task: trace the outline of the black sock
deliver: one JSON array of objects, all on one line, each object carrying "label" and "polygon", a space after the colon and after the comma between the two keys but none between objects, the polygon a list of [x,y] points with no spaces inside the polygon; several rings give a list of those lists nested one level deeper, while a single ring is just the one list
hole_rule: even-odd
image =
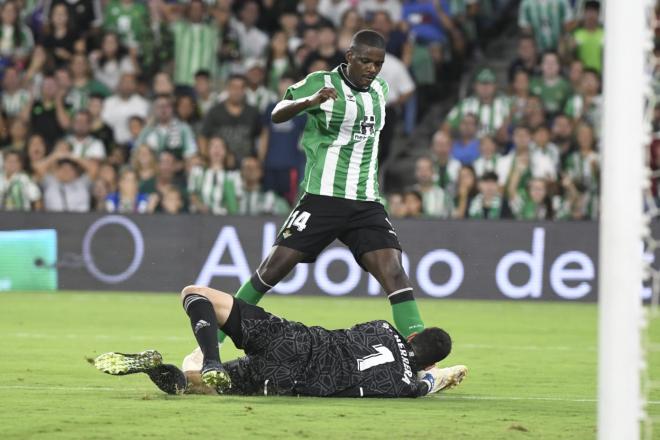
[{"label": "black sock", "polygon": [[218,327],[218,323],[212,303],[206,297],[196,294],[189,294],[184,299],[183,306],[191,321],[191,326],[196,339],[204,355],[204,362],[214,360],[220,362],[217,333]]}]

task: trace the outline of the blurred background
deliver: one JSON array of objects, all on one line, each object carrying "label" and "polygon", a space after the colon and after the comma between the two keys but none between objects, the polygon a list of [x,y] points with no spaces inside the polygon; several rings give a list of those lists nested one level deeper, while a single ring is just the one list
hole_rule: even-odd
[{"label": "blurred background", "polygon": [[[390,85],[385,129],[381,136],[381,178],[384,198],[393,217],[577,220],[594,219],[598,214],[599,149],[603,39],[601,2],[580,0],[361,0],[165,1],[161,0],[5,0],[1,4],[0,71],[2,86],[0,129],[0,210],[238,215],[285,214],[296,200],[305,160],[299,146],[305,116],[277,126],[269,122],[269,113],[286,88],[313,71],[334,69],[342,61],[354,32],[371,27],[386,36],[388,53],[381,75]],[[655,125],[660,129],[660,110]]]},{"label": "blurred background", "polygon": [[[387,53],[381,76],[390,84],[386,123],[380,138],[380,177],[383,200],[401,235],[408,271],[416,287],[429,296],[464,295],[489,298],[498,291],[511,298],[595,299],[600,164],[601,76],[603,65],[603,2],[588,0],[267,0],[255,1],[207,0],[7,0],[0,2],[0,70],[2,90],[0,106],[0,226],[8,235],[4,256],[15,262],[24,257],[35,264],[0,270],[0,290],[11,290],[43,278],[32,288],[167,290],[195,281],[209,284],[224,277],[227,290],[247,278],[273,242],[278,224],[296,202],[306,160],[299,144],[305,123],[304,114],[282,124],[271,124],[269,114],[285,89],[315,70],[330,70],[342,63],[352,37],[359,29],[375,29],[387,39]],[[364,276],[345,249],[332,251],[309,269],[301,268],[275,290],[281,293],[379,294],[375,281]],[[660,140],[649,145],[652,169],[659,168]],[[653,119],[654,131],[660,131],[660,106]],[[36,238],[26,238],[16,231],[36,230]],[[660,93],[660,70],[655,70],[655,90]]]}]

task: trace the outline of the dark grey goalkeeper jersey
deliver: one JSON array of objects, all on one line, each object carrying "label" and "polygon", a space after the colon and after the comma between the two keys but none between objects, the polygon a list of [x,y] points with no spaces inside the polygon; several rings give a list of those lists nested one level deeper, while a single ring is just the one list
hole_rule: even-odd
[{"label": "dark grey goalkeeper jersey", "polygon": [[349,397],[419,397],[429,393],[429,384],[425,381],[418,381],[413,353],[406,340],[386,321],[380,320],[359,324],[349,329],[337,330],[328,330],[321,327],[308,327],[300,323],[285,320],[241,301],[241,335],[230,334],[237,346],[245,350],[247,356],[225,364],[232,379],[232,392],[240,394],[264,394]]}]

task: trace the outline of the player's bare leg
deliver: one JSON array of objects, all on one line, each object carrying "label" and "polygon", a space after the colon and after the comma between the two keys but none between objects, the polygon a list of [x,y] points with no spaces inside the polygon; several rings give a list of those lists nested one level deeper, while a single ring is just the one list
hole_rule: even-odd
[{"label": "player's bare leg", "polygon": [[397,328],[403,335],[407,337],[424,329],[424,325],[417,306],[413,296],[413,289],[408,277],[402,265],[401,251],[393,248],[376,250],[364,253],[361,257],[360,262],[378,281],[387,295],[392,307],[394,321]]}]

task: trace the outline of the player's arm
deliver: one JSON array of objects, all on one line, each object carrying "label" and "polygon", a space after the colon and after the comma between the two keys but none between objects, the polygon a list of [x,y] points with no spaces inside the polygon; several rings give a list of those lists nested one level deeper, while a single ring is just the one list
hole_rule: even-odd
[{"label": "player's arm", "polygon": [[[337,93],[335,89],[330,87],[323,87],[311,96],[297,99],[285,99],[281,101],[276,105],[271,114],[271,118],[272,122],[277,123],[285,122],[291,119],[301,112],[321,104],[329,99],[337,99]],[[290,97],[290,94],[286,94],[285,98]]]}]

